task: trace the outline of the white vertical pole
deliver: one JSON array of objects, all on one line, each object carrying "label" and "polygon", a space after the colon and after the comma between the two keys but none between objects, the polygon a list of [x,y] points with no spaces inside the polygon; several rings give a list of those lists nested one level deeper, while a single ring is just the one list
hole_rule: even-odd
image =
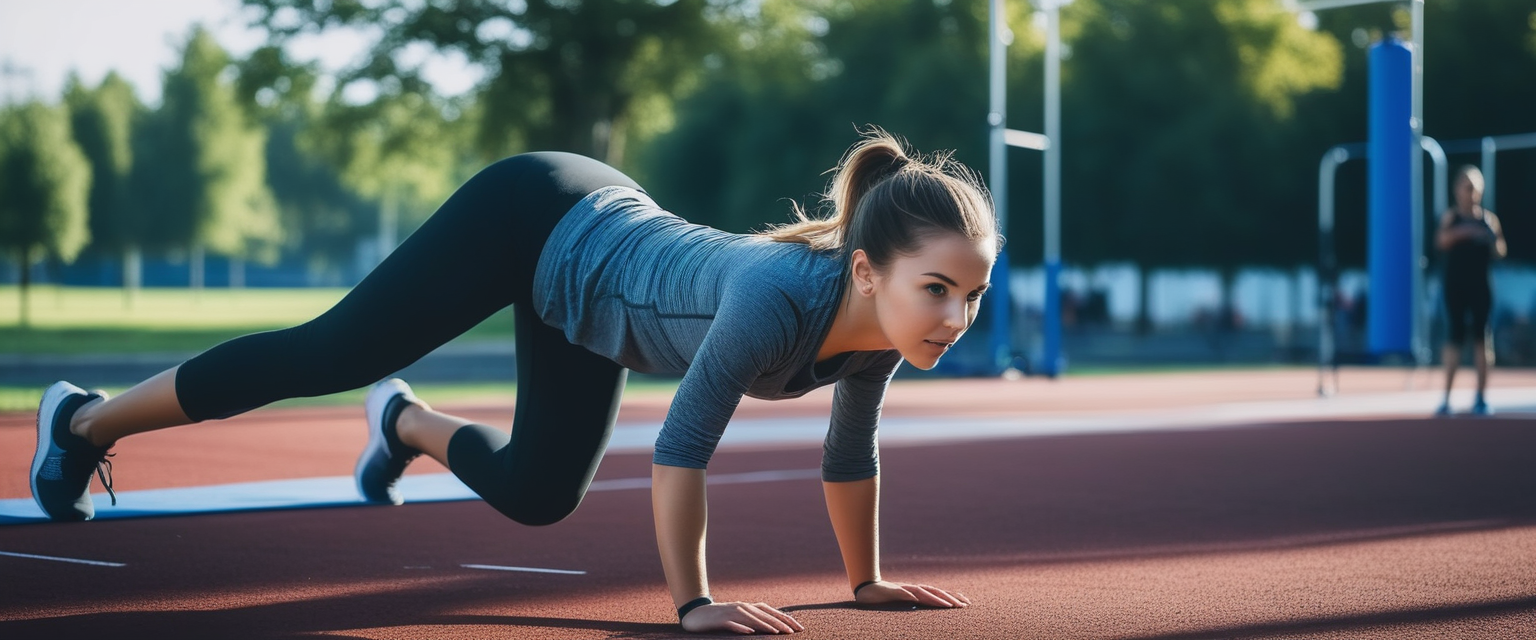
[{"label": "white vertical pole", "polygon": [[1491,137],[1483,137],[1481,144],[1481,169],[1485,179],[1485,186],[1480,204],[1485,209],[1493,209],[1495,189],[1495,157],[1497,149],[1496,141]]},{"label": "white vertical pole", "polygon": [[1044,152],[1043,184],[1045,288],[1044,323],[1045,335],[1042,364],[1045,375],[1054,376],[1062,371],[1059,274],[1061,268],[1060,223],[1061,125],[1060,102],[1060,61],[1059,10],[1060,0],[1044,0],[1047,17],[1047,34],[1045,70],[1045,134],[1050,143]]},{"label": "white vertical pole", "polygon": [[[990,79],[988,123],[990,127],[989,147],[990,187],[1000,231],[1006,235],[1008,225],[1008,200],[1006,130],[1006,48],[1011,37],[1004,10],[1004,0],[989,0],[989,75]],[[998,255],[992,277],[994,296],[992,300],[990,346],[995,368],[1000,372],[1008,367],[1013,356],[1010,344],[1012,306],[1007,255],[1006,251]]]},{"label": "white vertical pole", "polygon": [[1412,16],[1411,21],[1412,38],[1411,63],[1411,130],[1410,205],[1413,217],[1412,232],[1414,265],[1413,274],[1413,305],[1414,311],[1412,328],[1414,356],[1417,364],[1426,366],[1429,361],[1428,320],[1424,303],[1424,271],[1427,266],[1427,261],[1424,255],[1424,226],[1425,210],[1424,206],[1422,154],[1423,118],[1423,49],[1424,45],[1423,22],[1424,0],[1412,0],[1411,5]]}]

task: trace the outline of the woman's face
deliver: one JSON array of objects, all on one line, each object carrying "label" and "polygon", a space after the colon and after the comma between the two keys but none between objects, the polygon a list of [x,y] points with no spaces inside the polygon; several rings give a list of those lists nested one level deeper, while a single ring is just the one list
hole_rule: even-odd
[{"label": "woman's face", "polygon": [[976,318],[981,296],[989,287],[989,278],[997,252],[996,237],[972,241],[956,233],[944,232],[926,238],[914,254],[897,256],[886,270],[871,270],[868,281],[857,284],[867,288],[866,295],[872,295],[879,327],[893,347],[911,364],[923,370],[931,369],[939,359],[961,336]]},{"label": "woman's face", "polygon": [[1459,210],[1466,211],[1470,211],[1474,205],[1480,201],[1481,197],[1481,190],[1477,188],[1473,181],[1463,176],[1457,180],[1454,189],[1454,196]]}]

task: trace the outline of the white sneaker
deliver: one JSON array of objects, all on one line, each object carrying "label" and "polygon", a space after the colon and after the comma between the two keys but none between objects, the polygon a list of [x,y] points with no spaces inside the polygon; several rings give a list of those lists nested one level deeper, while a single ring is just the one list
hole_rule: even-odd
[{"label": "white sneaker", "polygon": [[398,378],[391,378],[375,384],[370,390],[365,403],[369,440],[355,466],[354,475],[359,493],[368,502],[399,505],[404,502],[396,486],[407,465],[422,452],[402,443],[395,432],[396,421],[407,404],[416,404],[420,402],[406,383]]}]

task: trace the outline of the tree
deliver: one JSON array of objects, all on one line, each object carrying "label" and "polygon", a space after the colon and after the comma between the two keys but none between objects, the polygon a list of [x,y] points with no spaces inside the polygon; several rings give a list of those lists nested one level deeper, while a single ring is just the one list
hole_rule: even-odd
[{"label": "tree", "polygon": [[15,255],[20,272],[20,324],[29,325],[28,292],[31,264],[41,251],[67,262],[72,262],[89,239],[87,204],[91,180],[91,167],[72,138],[68,113],[65,108],[32,102],[0,112],[0,248]]},{"label": "tree", "polygon": [[165,73],[162,105],[146,117],[136,148],[140,152],[133,171],[142,202],[154,212],[151,237],[157,249],[187,248],[192,256],[192,287],[202,286],[201,255],[205,248],[238,259],[272,259],[281,236],[276,207],[265,181],[265,132],[237,100],[233,82],[226,75],[231,59],[204,28],[194,26],[185,46],[180,66]]},{"label": "tree", "polygon": [[523,148],[574,151],[622,165],[628,142],[653,131],[669,117],[670,98],[691,85],[705,56],[720,47],[722,38],[741,0],[630,0],[603,2],[472,0],[428,3],[394,0],[371,3],[318,0],[242,0],[258,12],[257,22],[279,43],[295,35],[342,27],[364,27],[383,31],[366,62],[344,75],[342,84],[362,80],[376,80],[387,94],[428,94],[419,61],[410,59],[407,53],[423,45],[431,51],[460,54],[485,69],[477,144],[484,160]]},{"label": "tree", "polygon": [[366,105],[348,105],[335,95],[327,104],[318,124],[303,137],[304,145],[329,161],[338,172],[343,183],[353,192],[378,204],[378,260],[382,260],[396,245],[403,211],[415,227],[454,189],[462,172],[463,156],[455,142],[464,138],[460,124],[446,119],[442,107],[429,95],[415,92],[382,96]]},{"label": "tree", "polygon": [[320,74],[315,64],[294,63],[279,46],[261,46],[239,63],[237,90],[240,102],[253,110],[269,132],[266,148],[267,180],[277,204],[284,232],[284,251],[305,256],[311,273],[324,271],[343,281],[352,274],[360,224],[378,218],[377,206],[344,184],[340,170],[316,143],[331,134],[324,133],[326,98],[315,94]]},{"label": "tree", "polygon": [[1272,0],[1223,0],[1201,3],[1144,3],[1127,0],[1086,0],[1070,6],[1062,15],[1071,25],[1071,58],[1064,66],[1063,237],[1068,261],[1091,263],[1109,259],[1132,259],[1141,266],[1145,300],[1150,269],[1165,267],[1216,267],[1223,275],[1225,295],[1235,268],[1254,264],[1291,265],[1311,262],[1316,244],[1307,212],[1314,212],[1316,155],[1307,150],[1306,123],[1297,119],[1297,101],[1311,92],[1339,86],[1342,68],[1340,45],[1331,35],[1301,28],[1294,14]]},{"label": "tree", "polygon": [[[733,231],[743,231],[789,220],[786,197],[816,206],[815,194],[825,187],[826,172],[857,137],[856,127],[880,124],[923,150],[956,149],[958,158],[977,169],[985,169],[987,89],[987,6],[985,0],[815,2],[768,0],[746,21],[734,46],[725,50],[698,90],[680,102],[677,126],[655,140],[642,167],[669,168],[646,175],[648,189],[685,217]],[[1038,50],[1038,42],[1024,39],[1011,54],[1019,59]],[[1015,28],[1024,33],[1027,16],[1017,8]]]},{"label": "tree", "polygon": [[96,89],[85,88],[73,74],[66,84],[64,100],[70,109],[74,138],[90,163],[93,177],[89,198],[91,248],[118,254],[123,260],[125,294],[130,302],[140,283],[140,250],[144,210],[135,203],[128,192],[134,157],[132,145],[133,130],[144,111],[128,82],[114,72],[109,72]]}]

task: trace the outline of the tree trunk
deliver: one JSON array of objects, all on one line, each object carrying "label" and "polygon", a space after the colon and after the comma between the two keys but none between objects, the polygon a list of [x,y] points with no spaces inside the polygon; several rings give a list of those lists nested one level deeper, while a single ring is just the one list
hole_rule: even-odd
[{"label": "tree trunk", "polygon": [[1151,310],[1151,281],[1152,269],[1143,265],[1138,265],[1140,301],[1135,325],[1137,335],[1142,336],[1148,335],[1152,332]]},{"label": "tree trunk", "polygon": [[1220,299],[1216,321],[1216,346],[1219,358],[1223,361],[1227,360],[1228,342],[1232,340],[1237,328],[1234,285],[1235,279],[1235,270],[1231,267],[1219,267],[1219,287]]},{"label": "tree trunk", "polygon": [[142,284],[142,255],[137,244],[130,244],[123,251],[123,282],[125,297],[125,304],[127,308],[133,308],[136,303],[139,290]]},{"label": "tree trunk", "polygon": [[378,249],[378,263],[380,263],[390,255],[397,245],[398,209],[398,199],[395,194],[395,187],[386,187],[381,201],[379,210]]},{"label": "tree trunk", "polygon": [[19,308],[20,314],[19,323],[22,328],[30,327],[29,302],[28,290],[30,283],[30,247],[22,247],[17,250],[20,269],[19,278]]},{"label": "tree trunk", "polygon": [[189,284],[191,289],[195,292],[200,292],[204,287],[205,250],[200,243],[195,242],[191,247],[189,254]]},{"label": "tree trunk", "polygon": [[245,281],[245,263],[243,259],[236,257],[231,257],[228,267],[228,280],[230,289],[243,289]]},{"label": "tree trunk", "polygon": [[606,154],[605,162],[611,166],[617,167],[622,165],[625,152],[625,138],[627,127],[626,120],[621,116],[611,118],[607,129]]}]

